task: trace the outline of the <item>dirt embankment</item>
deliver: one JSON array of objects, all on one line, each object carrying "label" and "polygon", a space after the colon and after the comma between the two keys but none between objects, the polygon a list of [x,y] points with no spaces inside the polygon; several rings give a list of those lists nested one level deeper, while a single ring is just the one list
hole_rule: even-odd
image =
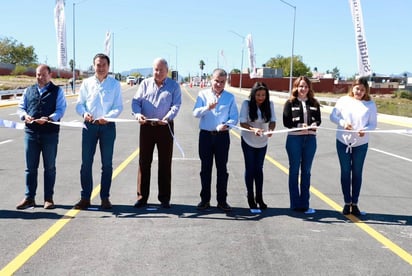
[{"label": "dirt embankment", "polygon": [[[0,76],[0,90],[5,90],[22,89],[27,87],[37,82],[35,77],[23,76]],[[52,79],[52,82],[56,84],[57,85],[66,85],[68,84],[67,79]]]}]

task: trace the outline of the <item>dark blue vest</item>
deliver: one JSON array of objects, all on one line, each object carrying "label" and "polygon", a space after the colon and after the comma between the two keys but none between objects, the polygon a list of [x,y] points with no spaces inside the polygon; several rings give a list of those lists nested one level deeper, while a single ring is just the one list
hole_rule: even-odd
[{"label": "dark blue vest", "polygon": [[[46,91],[42,95],[38,92],[37,85],[29,86],[26,92],[27,114],[31,116],[36,119],[43,117],[47,117],[56,111],[56,106],[59,87],[50,82]],[[58,125],[47,123],[40,125],[36,123],[26,124],[26,132],[54,133],[58,133],[60,129]]]}]

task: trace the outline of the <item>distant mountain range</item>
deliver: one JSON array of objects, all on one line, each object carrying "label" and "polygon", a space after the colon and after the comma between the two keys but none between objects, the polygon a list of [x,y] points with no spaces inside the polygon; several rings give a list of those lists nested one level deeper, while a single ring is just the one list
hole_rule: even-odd
[{"label": "distant mountain range", "polygon": [[[122,77],[123,76],[127,76],[130,75],[134,73],[139,73],[143,76],[146,77],[153,74],[153,69],[151,68],[135,68],[133,69],[128,70],[130,71],[125,71],[121,72]],[[407,71],[402,73],[396,74],[390,74],[389,77],[393,78],[400,77],[404,77],[404,75],[405,73],[407,77],[412,77],[412,73]],[[388,76],[388,75],[377,73],[376,72],[376,76],[379,77],[384,77]],[[183,77],[179,75],[179,79],[181,79]]]},{"label": "distant mountain range", "polygon": [[395,74],[391,74],[390,77],[404,77],[406,73],[407,78],[408,77],[412,77],[412,73],[410,72],[402,72],[404,73]]},{"label": "distant mountain range", "polygon": [[149,76],[147,75],[152,75],[153,71],[153,69],[151,68],[136,68],[134,69],[130,69],[129,71],[125,71],[121,72],[122,77],[123,76],[127,76],[136,73],[138,73],[145,77]]},{"label": "distant mountain range", "polygon": [[[125,71],[121,72],[121,75],[124,76],[128,76],[135,73],[141,73],[139,74],[145,77],[152,76],[153,74],[153,68],[136,68],[128,71]],[[180,74],[178,77],[180,82],[181,80],[182,82],[183,78]]]}]

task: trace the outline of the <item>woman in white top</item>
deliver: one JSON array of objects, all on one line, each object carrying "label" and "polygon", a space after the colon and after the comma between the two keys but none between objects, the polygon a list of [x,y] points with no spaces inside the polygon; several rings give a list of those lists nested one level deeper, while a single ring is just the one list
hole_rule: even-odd
[{"label": "woman in white top", "polygon": [[377,109],[375,104],[371,99],[369,92],[369,85],[366,78],[359,78],[353,82],[352,86],[349,91],[348,95],[341,97],[337,102],[330,116],[330,120],[338,125],[336,135],[336,147],[341,169],[341,185],[345,204],[342,213],[345,215],[352,214],[360,217],[361,213],[358,207],[358,200],[361,188],[363,167],[368,147],[369,134],[363,130],[372,130],[376,128],[377,124]]},{"label": "woman in white top", "polygon": [[[268,137],[271,137],[271,134],[267,135],[262,134],[267,130],[271,131],[275,129],[276,125],[276,119],[273,102],[270,101],[269,90],[265,84],[261,82],[256,82],[252,88],[249,96],[249,100],[245,100],[242,104],[240,112],[240,126],[248,130],[242,130],[241,135],[241,144],[244,156],[245,164],[245,180],[247,191],[248,204],[251,209],[257,209],[257,203],[260,209],[266,209],[267,205],[264,203],[262,194],[263,190],[263,166],[267,148]],[[256,189],[256,199],[254,196],[254,182]]]}]

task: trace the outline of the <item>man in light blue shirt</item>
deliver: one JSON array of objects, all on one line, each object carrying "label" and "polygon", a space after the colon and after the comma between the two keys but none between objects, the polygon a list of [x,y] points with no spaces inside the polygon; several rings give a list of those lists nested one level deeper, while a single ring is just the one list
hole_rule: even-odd
[{"label": "man in light blue shirt", "polygon": [[25,198],[15,207],[18,209],[25,209],[35,206],[35,198],[38,181],[38,169],[41,153],[43,157],[44,173],[44,209],[52,209],[55,207],[53,199],[55,181],[56,177],[56,169],[55,164],[57,153],[60,125],[50,123],[60,121],[64,114],[67,106],[63,90],[51,82],[51,71],[49,66],[42,64],[36,68],[36,74],[37,84],[31,86],[26,89],[18,106],[18,112],[20,119],[25,121],[25,133],[26,179],[26,187]]},{"label": "man in light blue shirt", "polygon": [[212,77],[212,87],[200,91],[193,110],[193,114],[196,118],[200,118],[199,129],[200,127],[199,140],[199,154],[201,161],[201,170],[200,174],[201,180],[201,201],[197,207],[200,210],[209,208],[211,195],[211,179],[213,163],[214,158],[217,170],[217,207],[226,212],[232,210],[226,200],[227,196],[227,184],[228,180],[227,165],[230,142],[229,125],[236,125],[238,121],[238,111],[234,96],[224,89],[227,78],[227,73],[222,69],[214,69]]},{"label": "man in light blue shirt", "polygon": [[173,150],[174,119],[178,113],[181,103],[181,92],[180,85],[172,79],[167,77],[168,71],[168,65],[166,60],[162,58],[156,58],[153,63],[153,76],[142,81],[135,96],[132,101],[132,112],[140,124],[139,143],[140,152],[139,157],[139,167],[137,181],[137,200],[133,207],[138,208],[146,206],[149,196],[151,172],[151,165],[153,158],[153,152],[156,144],[158,152],[158,198],[162,208],[170,208],[171,190],[171,169]]},{"label": "man in light blue shirt", "polygon": [[92,166],[97,144],[99,142],[100,146],[102,167],[100,196],[102,209],[111,209],[112,205],[109,199],[113,168],[112,162],[116,135],[115,122],[108,122],[106,118],[115,118],[119,116],[123,109],[120,83],[115,79],[108,76],[110,61],[108,56],[104,54],[97,54],[93,60],[95,75],[84,80],[81,85],[76,106],[77,113],[83,117],[87,129],[82,129],[82,161],[80,173],[81,185],[82,189],[81,194],[81,200],[75,205],[75,209],[87,209],[90,205],[90,199],[93,186]]}]

